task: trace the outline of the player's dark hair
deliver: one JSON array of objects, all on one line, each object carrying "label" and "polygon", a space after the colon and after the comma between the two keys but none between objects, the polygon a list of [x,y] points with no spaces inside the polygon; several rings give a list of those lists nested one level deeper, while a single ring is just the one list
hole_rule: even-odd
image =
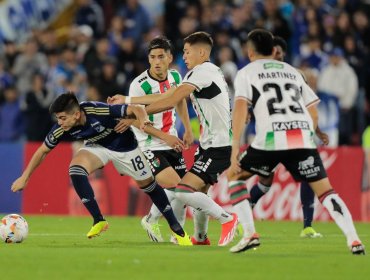
[{"label": "player's dark hair", "polygon": [[159,36],[161,37],[157,37],[150,41],[150,42],[147,49],[148,51],[149,54],[151,50],[156,49],[163,49],[163,50],[172,52],[172,45],[170,40],[163,36]]},{"label": "player's dark hair", "polygon": [[280,46],[285,53],[287,52],[287,43],[282,37],[278,36],[274,36],[273,40],[274,44],[274,46]]},{"label": "player's dark hair", "polygon": [[57,97],[51,105],[49,109],[49,111],[51,114],[55,113],[66,112],[68,113],[73,111],[74,109],[79,108],[79,103],[74,93],[70,92],[66,92],[68,93],[64,93]]},{"label": "player's dark hair", "polygon": [[199,43],[209,45],[212,49],[213,45],[213,40],[211,36],[211,35],[206,32],[200,31],[201,32],[196,32],[191,34],[184,39],[184,43],[187,43],[191,45],[197,44]]},{"label": "player's dark hair", "polygon": [[255,29],[248,34],[247,42],[252,44],[256,52],[261,55],[268,56],[272,54],[274,45],[274,38],[271,32],[268,31],[263,29]]}]

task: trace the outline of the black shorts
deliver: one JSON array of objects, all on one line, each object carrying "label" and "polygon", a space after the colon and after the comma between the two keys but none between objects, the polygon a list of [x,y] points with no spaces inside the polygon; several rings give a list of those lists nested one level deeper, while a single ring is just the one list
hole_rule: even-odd
[{"label": "black shorts", "polygon": [[213,184],[217,183],[219,175],[230,166],[231,146],[224,146],[226,147],[209,148],[205,150],[200,147],[199,146],[194,156],[194,163],[192,167],[189,172],[193,173],[199,177],[207,184],[213,185]]},{"label": "black shorts", "polygon": [[154,175],[155,176],[163,170],[168,167],[172,167],[177,173],[181,179],[187,171],[185,161],[183,157],[181,152],[178,152],[172,149],[170,150],[148,150],[143,152],[147,160]]},{"label": "black shorts", "polygon": [[298,149],[274,151],[257,150],[249,146],[249,148],[240,155],[240,160],[241,168],[252,173],[260,175],[264,177],[269,177],[270,173],[275,171],[275,169],[279,163],[282,163],[290,173],[296,181],[314,182],[327,177],[323,164],[317,149]]}]

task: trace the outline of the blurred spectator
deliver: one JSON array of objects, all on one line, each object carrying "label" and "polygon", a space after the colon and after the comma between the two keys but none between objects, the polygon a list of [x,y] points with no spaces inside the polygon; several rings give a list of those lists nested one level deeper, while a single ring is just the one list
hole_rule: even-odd
[{"label": "blurred spectator", "polygon": [[16,45],[13,41],[5,41],[4,44],[4,52],[2,53],[0,53],[0,56],[4,59],[3,61],[6,69],[10,71],[12,70],[15,62],[15,60],[19,53],[18,51],[18,47]]},{"label": "blurred spectator", "polygon": [[142,36],[149,32],[153,24],[148,12],[144,7],[144,6],[140,4],[138,0],[126,0],[124,4],[120,7],[117,14],[123,18],[125,22],[125,27],[124,36],[134,39],[136,45],[140,45],[142,40]]},{"label": "blurred spectator", "polygon": [[25,118],[25,127],[26,137],[28,141],[43,141],[50,129],[53,124],[51,117],[49,113],[49,107],[54,99],[53,93],[46,90],[44,78],[40,73],[35,73],[33,76],[33,81],[32,90],[27,93],[25,97],[23,110]]},{"label": "blurred spectator", "polygon": [[75,92],[79,100],[83,101],[85,98],[87,84],[87,79],[85,70],[83,66],[77,62],[76,52],[75,48],[67,47],[62,51],[62,57],[61,61],[57,66],[55,76],[56,74],[56,80],[57,86],[56,93],[59,94],[66,91],[71,91]]},{"label": "blurred spectator", "polygon": [[328,62],[328,58],[327,54],[322,51],[320,38],[316,36],[312,36],[307,38],[307,42],[301,46],[301,52],[300,63],[297,63],[302,66],[310,68],[314,68],[318,70],[322,69]]},{"label": "blurred spectator", "polygon": [[95,38],[98,38],[103,35],[104,29],[104,16],[101,7],[97,4],[96,4],[94,0],[77,0],[78,8],[78,9],[75,16],[75,22],[78,26],[83,25],[87,25],[91,27]]},{"label": "blurred spectator", "polygon": [[256,23],[256,27],[264,28],[270,31],[275,35],[284,38],[288,42],[291,35],[291,31],[287,21],[282,15],[280,11],[279,12],[278,0],[265,0],[262,13],[261,18],[258,19]]},{"label": "blurred spectator", "polygon": [[97,40],[94,47],[89,50],[86,54],[83,61],[83,65],[85,68],[87,72],[88,77],[88,81],[91,83],[97,79],[101,74],[101,72],[102,66],[104,61],[109,58],[109,42],[107,38],[102,38],[98,40]]},{"label": "blurred spectator", "polygon": [[46,73],[48,67],[47,60],[45,54],[38,51],[39,48],[37,42],[33,39],[29,39],[25,45],[22,53],[18,55],[15,61],[14,67],[12,71],[15,76],[16,80],[16,84],[18,92],[21,96],[30,90],[32,86],[32,77],[33,73],[37,72]]},{"label": "blurred spectator", "polygon": [[82,25],[76,28],[75,26],[73,32],[74,36],[73,40],[75,40],[76,46],[76,56],[78,63],[82,63],[86,54],[90,51],[92,51],[93,45],[93,31],[91,27],[87,25]]},{"label": "blurred spectator", "polygon": [[226,81],[232,94],[234,93],[233,87],[233,83],[237,72],[238,70],[237,66],[233,61],[233,53],[231,48],[227,46],[224,46],[219,50],[217,59],[219,63],[221,71],[223,72]]},{"label": "blurred spectator", "polygon": [[4,92],[4,102],[0,106],[0,142],[18,141],[22,137],[24,125],[23,124],[23,118],[22,113],[20,107],[20,103],[18,95],[15,87],[7,87]]},{"label": "blurred spectator", "polygon": [[96,84],[97,89],[99,94],[99,101],[106,102],[107,98],[116,94],[124,94],[123,89],[125,80],[117,72],[116,65],[116,61],[111,58],[104,61],[102,68],[102,72]]},{"label": "blurred spectator", "polygon": [[330,64],[322,69],[318,82],[318,90],[337,97],[339,101],[340,112],[339,131],[339,145],[347,145],[351,144],[351,139],[353,131],[353,114],[354,116],[353,108],[358,92],[358,79],[353,69],[348,64],[344,57],[344,51],[338,47],[333,49],[330,55]]},{"label": "blurred spectator", "polygon": [[12,75],[7,71],[6,71],[5,67],[4,58],[1,58],[0,56],[0,103],[2,103],[4,96],[4,90],[8,87],[12,86],[14,82],[13,79]]}]

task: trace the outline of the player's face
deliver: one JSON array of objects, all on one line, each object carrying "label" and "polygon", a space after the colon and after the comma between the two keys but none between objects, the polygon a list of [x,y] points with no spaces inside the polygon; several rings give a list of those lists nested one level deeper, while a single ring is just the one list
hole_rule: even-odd
[{"label": "player's face", "polygon": [[199,64],[200,56],[200,51],[198,46],[196,45],[190,45],[189,43],[185,43],[183,51],[184,52],[183,57],[183,59],[188,69],[191,69],[195,67],[195,66]]},{"label": "player's face", "polygon": [[148,58],[150,66],[150,70],[151,74],[153,74],[158,78],[162,79],[166,77],[169,66],[172,61],[172,56],[170,52],[171,51],[166,51],[163,49],[155,49],[151,50],[148,56]]},{"label": "player's face", "polygon": [[275,59],[280,61],[284,61],[285,53],[281,47],[282,46],[275,46],[275,52],[274,57]]},{"label": "player's face", "polygon": [[73,127],[77,125],[80,118],[80,111],[77,110],[71,113],[64,112],[60,112],[55,114],[58,123],[64,131],[68,131]]}]

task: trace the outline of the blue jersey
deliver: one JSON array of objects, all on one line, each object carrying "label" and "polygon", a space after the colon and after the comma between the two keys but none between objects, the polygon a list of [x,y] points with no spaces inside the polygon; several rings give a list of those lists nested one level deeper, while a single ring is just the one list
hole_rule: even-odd
[{"label": "blue jersey", "polygon": [[137,141],[134,134],[130,128],[122,133],[115,133],[114,128],[118,122],[118,119],[127,116],[127,105],[110,105],[99,102],[83,102],[79,104],[81,109],[86,114],[86,122],[84,125],[73,127],[69,131],[65,131],[57,124],[54,125],[46,137],[44,143],[48,148],[53,149],[60,141],[67,140],[85,140],[85,145],[97,144],[113,151],[124,152],[134,150],[138,145]]}]

